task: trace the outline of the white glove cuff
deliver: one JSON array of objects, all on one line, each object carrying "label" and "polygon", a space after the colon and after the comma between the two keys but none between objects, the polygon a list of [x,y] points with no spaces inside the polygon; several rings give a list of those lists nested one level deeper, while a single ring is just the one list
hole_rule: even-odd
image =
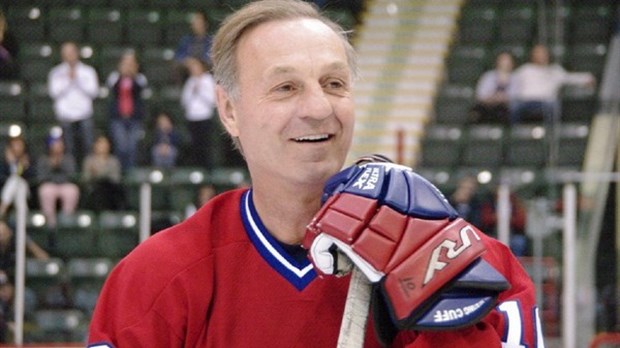
[{"label": "white glove cuff", "polygon": [[378,282],[384,275],[384,273],[377,270],[359,255],[352,250],[351,246],[329,235],[322,233],[320,233],[314,240],[310,248],[310,252],[315,266],[323,273],[333,275],[336,271],[334,258],[329,249],[335,244],[338,247],[339,251],[345,254],[366,276],[372,283]]}]

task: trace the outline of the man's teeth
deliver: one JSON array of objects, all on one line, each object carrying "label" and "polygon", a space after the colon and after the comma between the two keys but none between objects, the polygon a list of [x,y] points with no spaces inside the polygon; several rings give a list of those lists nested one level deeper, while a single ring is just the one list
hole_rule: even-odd
[{"label": "man's teeth", "polygon": [[298,142],[309,141],[318,141],[325,140],[329,138],[329,135],[325,134],[321,135],[317,135],[305,136],[293,139]]}]

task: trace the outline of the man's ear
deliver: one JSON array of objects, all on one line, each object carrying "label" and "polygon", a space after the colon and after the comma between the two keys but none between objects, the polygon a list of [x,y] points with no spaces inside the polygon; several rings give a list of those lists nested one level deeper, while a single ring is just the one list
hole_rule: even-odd
[{"label": "man's ear", "polygon": [[223,87],[219,85],[215,86],[217,109],[218,107],[218,113],[220,120],[224,126],[231,137],[235,138],[239,136],[238,124],[237,123],[238,121],[235,108],[232,100],[229,94],[225,91]]}]

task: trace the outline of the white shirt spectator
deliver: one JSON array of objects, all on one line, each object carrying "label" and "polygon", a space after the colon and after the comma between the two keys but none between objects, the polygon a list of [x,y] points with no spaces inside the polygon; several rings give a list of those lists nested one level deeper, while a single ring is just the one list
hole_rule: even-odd
[{"label": "white shirt spectator", "polygon": [[94,68],[81,62],[77,62],[75,68],[75,77],[72,79],[70,75],[70,67],[68,63],[62,63],[53,68],[48,75],[48,88],[50,97],[54,100],[54,110],[59,121],[71,122],[83,120],[92,116],[93,112],[93,99],[97,98],[99,86],[98,77]]},{"label": "white shirt spectator", "polygon": [[188,121],[198,121],[210,119],[213,115],[215,104],[215,85],[211,74],[205,72],[203,74],[196,76],[190,76],[186,81],[183,87],[181,99],[181,103],[185,110],[185,116]]},{"label": "white shirt spectator", "polygon": [[523,101],[539,101],[552,102],[557,100],[560,88],[564,85],[586,85],[594,81],[592,74],[585,72],[568,72],[559,65],[555,64],[547,65],[543,65],[531,63],[527,63],[516,69],[514,73],[509,93],[514,100]]}]

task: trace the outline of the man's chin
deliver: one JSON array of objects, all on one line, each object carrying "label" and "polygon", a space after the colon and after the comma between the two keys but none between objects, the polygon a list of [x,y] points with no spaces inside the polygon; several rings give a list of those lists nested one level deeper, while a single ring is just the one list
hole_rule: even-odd
[{"label": "man's chin", "polygon": [[332,176],[339,172],[342,168],[344,161],[340,161],[336,159],[327,160],[314,162],[308,164],[311,168],[307,170],[307,175],[309,179],[311,178],[315,179],[312,181],[319,181],[323,183],[325,182]]}]

